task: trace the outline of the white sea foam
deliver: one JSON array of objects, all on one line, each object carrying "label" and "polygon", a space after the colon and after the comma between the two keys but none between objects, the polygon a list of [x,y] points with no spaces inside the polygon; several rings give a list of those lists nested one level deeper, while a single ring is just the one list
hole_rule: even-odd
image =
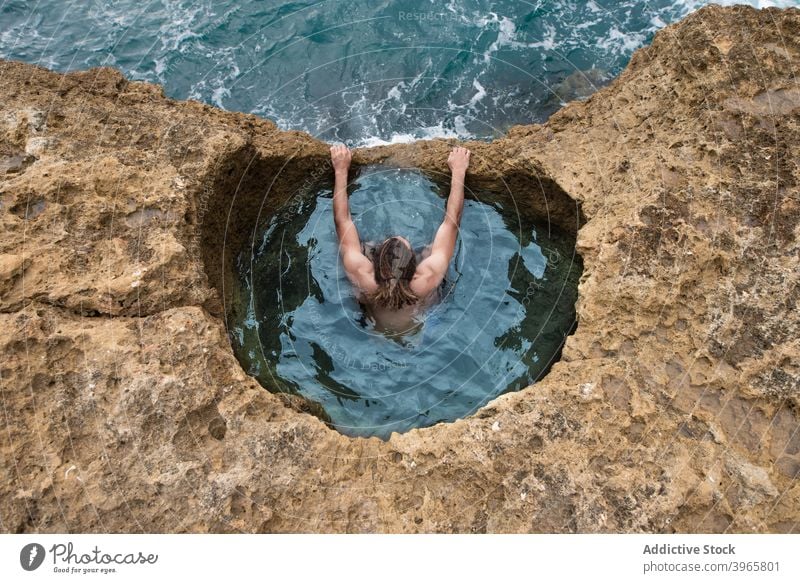
[{"label": "white sea foam", "polygon": [[659,29],[664,27],[668,25],[657,15],[656,15],[651,18],[650,23],[653,28],[658,29]]},{"label": "white sea foam", "polygon": [[211,99],[213,104],[221,109],[225,109],[223,102],[223,98],[229,98],[231,94],[230,90],[223,86],[219,86],[212,91]]},{"label": "white sea foam", "polygon": [[631,53],[635,50],[643,45],[645,41],[645,35],[637,32],[622,32],[615,26],[610,29],[606,35],[595,42],[597,46],[611,53]]},{"label": "white sea foam", "polygon": [[465,138],[473,138],[475,136],[468,131],[464,117],[460,115],[456,115],[454,119],[454,123],[455,129],[456,134],[463,139]]},{"label": "white sea foam", "polygon": [[392,99],[400,101],[401,97],[400,89],[405,87],[405,83],[401,81],[398,84],[391,88],[387,94],[387,99]]},{"label": "white sea foam", "polygon": [[166,71],[167,67],[166,60],[166,56],[162,56],[162,57],[154,59],[155,68],[155,72],[156,76],[160,79],[162,78],[162,74]]},{"label": "white sea foam", "polygon": [[475,136],[467,131],[462,122],[460,128],[452,129],[444,127],[444,122],[441,122],[434,126],[419,128],[412,132],[403,132],[391,134],[388,139],[375,136],[370,136],[360,140],[355,143],[355,147],[370,147],[403,143],[408,143],[416,141],[439,139],[457,139],[461,140],[474,139]]},{"label": "white sea foam", "polygon": [[490,62],[493,54],[499,50],[505,48],[517,48],[519,44],[516,39],[517,32],[515,23],[509,18],[505,16],[500,16],[493,12],[489,12],[487,16],[480,15],[473,20],[473,24],[477,27],[482,30],[486,29],[496,31],[497,35],[494,41],[486,50],[483,56],[486,63]]},{"label": "white sea foam", "polygon": [[557,35],[555,27],[548,23],[545,26],[545,33],[541,41],[538,41],[530,43],[520,43],[519,46],[526,48],[539,48],[547,50],[554,50],[558,45],[556,38]]},{"label": "white sea foam", "polygon": [[587,8],[591,11],[597,13],[602,12],[601,8],[592,0],[587,1]]},{"label": "white sea foam", "polygon": [[164,51],[177,51],[183,42],[189,39],[198,38],[202,36],[193,30],[199,28],[198,15],[202,7],[190,4],[185,7],[179,4],[169,2],[165,5],[169,18],[166,22],[159,27],[159,37]]},{"label": "white sea foam", "polygon": [[472,84],[476,91],[475,95],[471,98],[469,102],[469,106],[474,108],[487,94],[485,89],[480,83],[477,79],[474,79]]}]

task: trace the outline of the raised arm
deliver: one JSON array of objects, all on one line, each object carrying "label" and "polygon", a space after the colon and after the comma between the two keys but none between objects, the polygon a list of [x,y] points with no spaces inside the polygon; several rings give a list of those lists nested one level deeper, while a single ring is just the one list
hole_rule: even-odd
[{"label": "raised arm", "polygon": [[346,275],[353,285],[364,291],[370,291],[375,285],[373,263],[361,252],[361,245],[358,233],[350,214],[347,190],[348,173],[352,155],[348,148],[343,145],[336,145],[331,147],[331,158],[335,175],[333,201],[334,221],[339,245],[339,249]]},{"label": "raised arm", "polygon": [[451,152],[448,159],[448,164],[451,170],[451,188],[446,207],[444,220],[438,229],[432,244],[430,255],[417,266],[416,272],[411,284],[411,289],[420,297],[426,295],[440,284],[444,278],[455,250],[459,227],[463,209],[464,195],[464,181],[469,162],[470,151],[462,147],[455,147]]}]

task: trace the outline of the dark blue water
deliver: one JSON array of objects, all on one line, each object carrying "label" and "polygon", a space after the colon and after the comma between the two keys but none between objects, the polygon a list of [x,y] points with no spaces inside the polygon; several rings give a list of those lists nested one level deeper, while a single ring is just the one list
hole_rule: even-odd
[{"label": "dark blue water", "polygon": [[[510,125],[542,121],[565,100],[585,96],[620,72],[635,49],[648,42],[656,30],[708,2],[701,0],[525,0],[403,1],[331,0],[301,2],[210,0],[173,1],[121,0],[111,2],[52,0],[30,1],[0,0],[0,56],[66,71],[101,65],[116,66],[131,78],[161,83],[170,97],[196,99],[231,110],[250,112],[272,118],[283,128],[305,130],[327,141],[342,140],[353,146],[436,136],[491,138],[502,134]],[[798,0],[748,0],[751,5],[798,5]]]},{"label": "dark blue water", "polygon": [[[442,300],[420,317],[421,329],[401,339],[389,338],[376,331],[363,312],[342,269],[333,222],[331,189],[327,188],[277,212],[251,248],[245,249],[238,258],[240,277],[231,324],[234,349],[246,370],[270,389],[300,394],[321,403],[339,431],[351,435],[387,437],[393,431],[401,432],[467,416],[499,394],[529,386],[549,370],[574,322],[578,280],[583,267],[574,252],[574,240],[505,208],[490,192],[472,192],[476,199],[465,202],[457,250],[441,293]],[[351,212],[362,240],[380,242],[389,236],[402,235],[418,250],[430,243],[444,215],[445,200],[436,184],[418,172],[377,166],[364,168],[351,188]]]}]

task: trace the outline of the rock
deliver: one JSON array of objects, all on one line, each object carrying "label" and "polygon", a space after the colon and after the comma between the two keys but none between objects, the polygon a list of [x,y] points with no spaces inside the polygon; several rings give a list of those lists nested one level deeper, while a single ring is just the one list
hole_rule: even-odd
[{"label": "rock", "polygon": [[733,478],[735,483],[738,487],[737,500],[738,505],[736,509],[748,508],[766,501],[774,501],[780,493],[770,479],[768,470],[740,459],[733,455],[727,455],[726,460],[726,468]]},{"label": "rock", "polygon": [[13,287],[17,280],[23,272],[31,263],[31,258],[22,255],[10,254],[0,254],[0,298],[4,295]]},{"label": "rock", "polygon": [[[327,145],[301,132],[284,132],[257,117],[166,98],[158,86],[128,81],[116,70],[104,68],[64,75],[17,62],[0,62],[0,298],[0,387],[6,427],[0,445],[0,525],[9,532],[784,532],[800,522],[800,450],[796,437],[800,404],[800,330],[798,317],[800,134],[795,76],[800,67],[800,11],[709,6],[656,34],[651,46],[637,51],[621,76],[584,101],[569,103],[542,126],[516,127],[496,142],[466,144],[474,151],[467,185],[497,189],[559,228],[576,233],[584,264],[577,307],[579,324],[549,374],[532,387],[497,398],[467,419],[393,436],[389,441],[345,437],[328,426],[313,405],[270,393],[242,371],[228,340],[230,260],[260,219],[331,178]],[[355,164],[384,162],[441,171],[452,143],[432,140],[356,151]]]}]

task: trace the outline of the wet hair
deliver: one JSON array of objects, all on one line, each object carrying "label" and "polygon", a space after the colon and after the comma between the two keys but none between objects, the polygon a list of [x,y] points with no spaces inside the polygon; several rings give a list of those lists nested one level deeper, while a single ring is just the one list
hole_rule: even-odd
[{"label": "wet hair", "polygon": [[366,295],[366,299],[370,302],[380,306],[392,309],[399,309],[407,305],[414,304],[418,299],[417,295],[410,289],[410,283],[416,270],[417,263],[415,252],[398,237],[391,237],[382,242],[372,253],[375,279],[378,286],[377,290]]}]

